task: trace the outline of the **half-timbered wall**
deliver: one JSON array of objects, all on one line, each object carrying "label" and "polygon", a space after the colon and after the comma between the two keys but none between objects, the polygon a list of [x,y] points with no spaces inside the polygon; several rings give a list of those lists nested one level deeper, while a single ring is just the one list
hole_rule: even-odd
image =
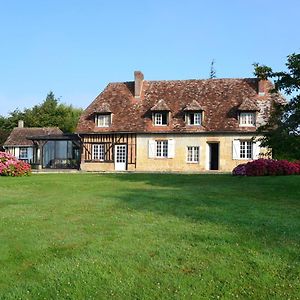
[{"label": "half-timbered wall", "polygon": [[93,160],[92,154],[92,150],[93,144],[103,144],[105,153],[105,159],[103,163],[114,163],[114,146],[118,144],[127,144],[127,163],[132,165],[136,165],[136,134],[127,133],[129,134],[101,134],[85,135],[81,136],[83,145],[82,148],[82,152],[81,161],[86,163],[91,162],[97,162],[101,163],[101,161],[97,161]]}]

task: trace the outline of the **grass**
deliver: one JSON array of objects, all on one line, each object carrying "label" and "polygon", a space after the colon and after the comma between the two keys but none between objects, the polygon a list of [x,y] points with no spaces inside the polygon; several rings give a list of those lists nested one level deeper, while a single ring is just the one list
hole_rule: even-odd
[{"label": "grass", "polygon": [[300,299],[300,176],[254,178],[241,178],[228,175],[173,175],[141,174],[50,174],[19,178],[0,178],[0,299],[234,299]]}]

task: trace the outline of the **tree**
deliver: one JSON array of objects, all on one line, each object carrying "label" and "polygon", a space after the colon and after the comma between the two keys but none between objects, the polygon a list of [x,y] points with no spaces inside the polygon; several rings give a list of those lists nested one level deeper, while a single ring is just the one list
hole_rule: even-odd
[{"label": "tree", "polygon": [[216,71],[214,66],[215,62],[214,58],[211,63],[210,70],[210,77],[208,78],[212,79],[216,78]]},{"label": "tree", "polygon": [[300,54],[293,53],[287,57],[287,71],[275,72],[269,67],[264,65],[254,64],[255,69],[254,73],[258,78],[263,79],[269,78],[274,80],[274,90],[270,92],[283,92],[292,99],[285,105],[274,104],[274,107],[269,122],[258,130],[265,135],[262,141],[262,145],[269,147],[273,150],[273,157],[276,158],[298,160],[300,159],[300,79]]},{"label": "tree", "polygon": [[8,117],[0,116],[0,145],[3,144],[3,141],[7,135],[13,128],[17,126],[19,120],[23,120],[26,127],[49,127],[53,126],[58,127],[64,132],[74,132],[80,115],[82,113],[82,109],[76,108],[70,105],[59,103],[59,99],[56,98],[53,92],[49,92],[45,99],[42,103],[31,108],[26,108],[21,112],[18,108],[12,112],[10,112]]}]

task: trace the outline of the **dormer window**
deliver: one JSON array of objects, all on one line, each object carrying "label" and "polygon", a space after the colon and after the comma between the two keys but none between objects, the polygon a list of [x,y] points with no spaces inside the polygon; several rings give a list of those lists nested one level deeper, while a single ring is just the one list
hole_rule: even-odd
[{"label": "dormer window", "polygon": [[242,126],[255,126],[255,116],[256,116],[255,112],[240,112],[239,117],[239,125]]},{"label": "dormer window", "polygon": [[186,113],[186,121],[188,125],[201,125],[202,119],[202,113],[200,112],[190,112]]},{"label": "dormer window", "polygon": [[201,105],[195,100],[194,99],[191,103],[186,106],[183,110],[185,113],[185,121],[187,125],[197,126],[201,126],[202,124],[202,117],[203,109]]},{"label": "dormer window", "polygon": [[168,112],[157,112],[153,114],[154,125],[157,126],[164,126],[168,125]]},{"label": "dormer window", "polygon": [[109,127],[111,124],[111,114],[98,114],[96,115],[95,116],[95,123],[97,127]]},{"label": "dormer window", "polygon": [[167,126],[169,122],[170,110],[170,109],[166,103],[163,99],[161,99],[150,109],[152,112],[152,117],[153,125],[156,126]]}]

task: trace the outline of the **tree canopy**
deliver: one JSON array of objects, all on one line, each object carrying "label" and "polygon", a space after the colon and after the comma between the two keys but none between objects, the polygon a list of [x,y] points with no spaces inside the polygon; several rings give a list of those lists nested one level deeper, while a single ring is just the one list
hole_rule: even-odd
[{"label": "tree canopy", "polygon": [[59,103],[59,99],[56,98],[53,92],[49,92],[45,99],[42,103],[35,106],[31,108],[26,108],[22,111],[17,109],[9,113],[8,117],[0,116],[0,146],[4,142],[7,137],[9,132],[15,127],[17,126],[19,120],[23,120],[26,127],[58,127],[64,132],[74,132],[80,115],[82,113],[82,109],[76,108],[71,105],[67,105],[62,103]]},{"label": "tree canopy", "polygon": [[274,80],[274,90],[271,92],[282,92],[291,98],[285,106],[279,105],[275,105],[270,119],[268,123],[260,128],[259,131],[264,133],[265,136],[262,140],[262,145],[270,147],[272,149],[274,158],[298,160],[300,159],[300,83],[300,54],[293,53],[287,57],[286,65],[287,69],[286,71],[275,72],[269,67],[264,65],[254,64],[255,69],[254,73],[258,78],[263,79],[269,78]]}]

